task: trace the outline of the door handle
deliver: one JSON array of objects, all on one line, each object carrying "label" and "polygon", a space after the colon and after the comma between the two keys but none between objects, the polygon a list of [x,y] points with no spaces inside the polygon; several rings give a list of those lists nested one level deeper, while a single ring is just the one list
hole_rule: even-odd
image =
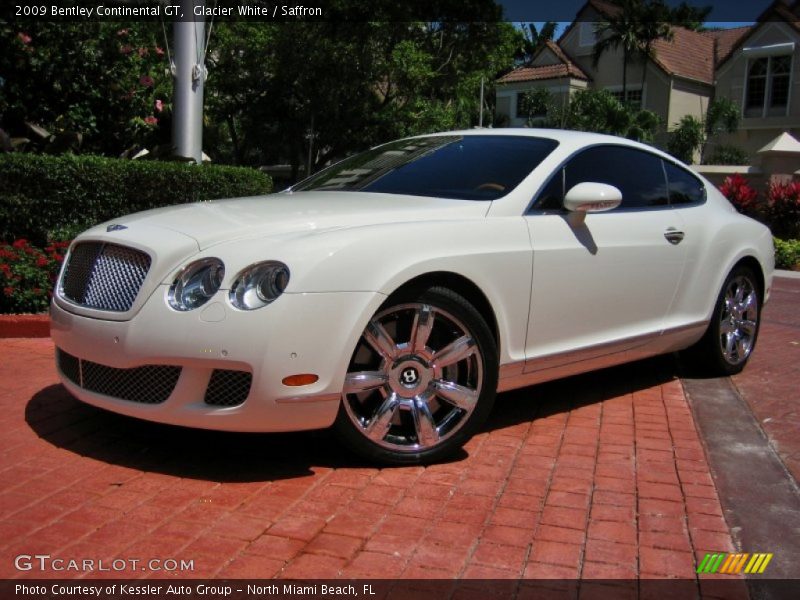
[{"label": "door handle", "polygon": [[664,236],[670,244],[676,245],[680,243],[684,239],[685,235],[684,232],[680,231],[673,227],[670,227],[665,231]]}]

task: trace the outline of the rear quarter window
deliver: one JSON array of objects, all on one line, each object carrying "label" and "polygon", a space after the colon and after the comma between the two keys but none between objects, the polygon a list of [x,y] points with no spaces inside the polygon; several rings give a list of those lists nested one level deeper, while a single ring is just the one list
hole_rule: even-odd
[{"label": "rear quarter window", "polygon": [[685,169],[665,160],[664,165],[667,176],[670,204],[678,206],[693,205],[702,204],[706,199],[706,191],[705,186],[700,179],[689,172]]}]

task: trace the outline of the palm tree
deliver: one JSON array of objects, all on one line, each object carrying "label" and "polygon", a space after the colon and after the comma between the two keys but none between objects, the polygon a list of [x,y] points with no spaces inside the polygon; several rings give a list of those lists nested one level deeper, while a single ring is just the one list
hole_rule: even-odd
[{"label": "palm tree", "polygon": [[646,81],[647,62],[655,56],[654,46],[656,41],[660,39],[672,40],[674,25],[698,29],[712,8],[697,8],[687,5],[685,1],[675,8],[668,7],[663,0],[611,0],[619,8],[614,14],[606,15],[606,20],[597,24],[595,30],[597,38],[594,48],[594,67],[597,67],[600,58],[607,50],[622,48],[623,54],[623,100],[627,100],[627,67],[632,57],[640,57],[643,63],[642,90]]},{"label": "palm tree", "polygon": [[642,91],[645,85],[647,73],[647,62],[655,56],[654,45],[656,41],[661,39],[670,41],[674,38],[673,27],[678,26],[694,30],[701,29],[703,23],[711,10],[710,6],[702,8],[690,6],[683,2],[675,8],[668,7],[662,0],[644,0],[641,16],[642,20],[639,33],[640,43],[639,54],[643,62],[642,81]]},{"label": "palm tree", "polygon": [[610,50],[623,49],[623,77],[622,92],[623,102],[627,97],[627,68],[632,57],[638,53],[641,46],[640,30],[642,21],[643,5],[643,0],[615,0],[614,4],[620,8],[615,14],[607,15],[605,21],[598,22],[595,26],[596,41],[594,46],[593,59],[593,66],[597,68],[601,56]]},{"label": "palm tree", "polygon": [[529,23],[521,28],[523,33],[522,45],[517,55],[518,60],[523,64],[529,63],[540,49],[549,41],[554,39],[558,23],[549,21],[543,24],[539,30],[534,23]]},{"label": "palm tree", "polygon": [[641,88],[643,93],[645,86],[649,59],[653,59],[655,55],[654,46],[656,41],[663,39],[669,41],[673,40],[673,30],[671,26],[672,17],[671,10],[659,0],[645,2],[642,7],[642,20],[639,26],[639,49],[638,53],[642,63],[642,73]]}]

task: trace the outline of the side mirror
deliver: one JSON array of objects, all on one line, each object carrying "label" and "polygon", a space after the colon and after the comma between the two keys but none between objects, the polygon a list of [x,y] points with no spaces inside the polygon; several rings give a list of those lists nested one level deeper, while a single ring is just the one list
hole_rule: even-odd
[{"label": "side mirror", "polygon": [[622,200],[622,193],[617,187],[597,182],[584,182],[576,185],[569,190],[564,198],[564,207],[570,212],[569,219],[572,225],[580,225],[584,222],[586,213],[604,212],[612,210],[618,207]]}]

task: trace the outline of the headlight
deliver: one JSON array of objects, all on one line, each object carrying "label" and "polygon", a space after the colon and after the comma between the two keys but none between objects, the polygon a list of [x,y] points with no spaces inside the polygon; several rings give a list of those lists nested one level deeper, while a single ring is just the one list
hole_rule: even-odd
[{"label": "headlight", "polygon": [[199,307],[206,303],[219,289],[222,283],[225,271],[223,263],[217,258],[206,258],[192,263],[185,267],[179,274],[169,289],[168,298],[169,303],[172,308],[179,311],[188,311]]},{"label": "headlight", "polygon": [[230,301],[237,308],[244,310],[253,310],[265,306],[273,301],[281,295],[288,285],[290,274],[288,267],[281,262],[273,261],[268,261],[249,266],[238,274],[231,288],[230,295]]}]

